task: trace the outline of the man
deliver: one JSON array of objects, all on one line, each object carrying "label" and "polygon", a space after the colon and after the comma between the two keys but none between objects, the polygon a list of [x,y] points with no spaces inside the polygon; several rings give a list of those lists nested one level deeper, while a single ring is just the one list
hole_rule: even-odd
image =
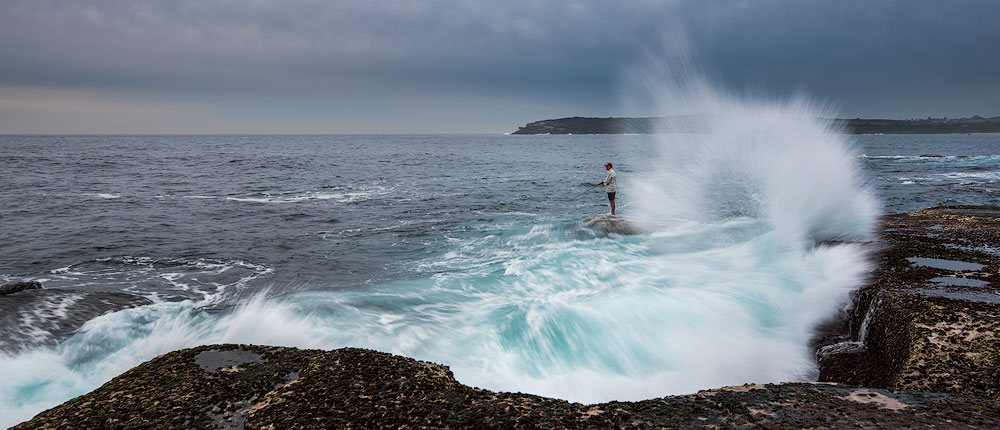
[{"label": "man", "polygon": [[605,179],[597,185],[605,185],[611,210],[611,215],[616,216],[616,204],[615,199],[617,188],[617,184],[616,173],[611,162],[607,162],[604,166],[607,172],[607,175]]}]

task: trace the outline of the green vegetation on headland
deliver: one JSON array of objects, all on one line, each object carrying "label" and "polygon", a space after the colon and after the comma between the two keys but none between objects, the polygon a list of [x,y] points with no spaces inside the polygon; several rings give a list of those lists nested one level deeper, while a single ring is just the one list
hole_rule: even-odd
[{"label": "green vegetation on headland", "polygon": [[[705,116],[677,116],[675,117],[642,117],[638,118],[616,117],[599,118],[587,117],[576,117],[544,120],[528,123],[512,134],[643,134],[666,133],[696,133],[705,130]],[[934,118],[901,120],[879,119],[834,119],[834,124],[852,134],[940,134],[963,133],[1000,133],[1000,117],[985,118],[977,115],[970,118]]]}]

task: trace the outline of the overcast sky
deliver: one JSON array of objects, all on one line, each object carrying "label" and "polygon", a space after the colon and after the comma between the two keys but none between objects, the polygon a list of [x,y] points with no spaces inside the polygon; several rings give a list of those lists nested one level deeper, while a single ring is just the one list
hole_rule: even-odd
[{"label": "overcast sky", "polygon": [[937,116],[1000,116],[1000,2],[991,0],[669,1],[633,0],[602,1],[236,0],[0,0],[0,133],[39,132],[80,133],[503,133],[532,120],[570,116],[611,116],[625,114],[621,95],[627,73],[668,38],[683,34],[689,53],[716,84],[731,88],[751,88],[779,98],[800,90],[839,107],[842,117],[903,118]]}]

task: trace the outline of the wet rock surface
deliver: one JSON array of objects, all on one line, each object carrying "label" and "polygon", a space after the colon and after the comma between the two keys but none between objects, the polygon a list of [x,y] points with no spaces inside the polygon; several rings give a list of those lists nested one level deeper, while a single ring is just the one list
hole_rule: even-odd
[{"label": "wet rock surface", "polygon": [[69,337],[89,320],[106,313],[152,303],[148,299],[130,294],[115,292],[94,292],[66,289],[43,289],[38,282],[23,282],[0,286],[0,352],[12,352],[44,346],[54,346]]},{"label": "wet rock surface", "polygon": [[19,282],[0,285],[0,296],[2,296],[16,293],[21,291],[35,289],[41,289],[41,284],[36,281],[28,281],[26,282]]},{"label": "wet rock surface", "polygon": [[[518,393],[493,392],[460,384],[446,366],[369,350],[350,348],[327,351],[244,345],[214,345],[172,352],[138,366],[94,391],[42,413],[15,429],[56,428],[481,428],[858,428],[941,427],[990,428],[1000,422],[998,402],[945,394],[888,391],[831,384],[797,383],[737,386],[636,402],[613,402],[588,405]],[[207,353],[256,358],[210,371],[197,363]]]},{"label": "wet rock surface", "polygon": [[[842,321],[838,337],[827,334],[818,346],[817,356],[820,367],[820,380],[894,389],[925,390],[956,393],[995,399],[1000,397],[1000,252],[1000,207],[970,206],[945,206],[885,217],[871,283],[856,293],[854,307]],[[855,342],[860,345],[846,349],[832,348],[839,342]]]},{"label": "wet rock surface", "polygon": [[584,226],[596,231],[607,234],[635,235],[640,234],[640,231],[634,223],[623,217],[609,214],[589,215],[583,222]]},{"label": "wet rock surface", "polygon": [[221,369],[234,368],[250,363],[262,362],[263,358],[258,354],[251,351],[240,349],[225,349],[223,350],[212,350],[204,351],[195,356],[195,363],[204,371],[214,373]]}]

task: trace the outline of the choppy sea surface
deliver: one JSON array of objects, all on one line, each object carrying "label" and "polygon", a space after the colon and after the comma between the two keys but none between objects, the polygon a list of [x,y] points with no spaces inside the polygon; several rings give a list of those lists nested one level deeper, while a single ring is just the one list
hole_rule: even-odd
[{"label": "choppy sea surface", "polygon": [[[0,282],[38,280],[47,288],[128,292],[150,298],[155,304],[100,316],[54,347],[22,348],[8,344],[0,359],[0,424],[9,425],[94,388],[136,364],[173,349],[207,343],[248,342],[321,348],[358,345],[448,364],[463,383],[499,390],[524,391],[578,401],[633,400],[723,385],[811,378],[815,369],[806,343],[812,327],[841,306],[866,273],[864,245],[875,214],[913,210],[939,204],[1000,204],[1000,135],[891,135],[853,136],[826,134],[812,146],[794,142],[813,135],[805,131],[784,143],[718,144],[731,150],[697,152],[713,146],[681,136],[336,135],[332,136],[0,136]],[[588,215],[608,211],[604,192],[587,186],[603,178],[605,161],[613,161],[620,179],[619,212],[644,226],[644,235],[620,236],[587,229],[580,222]],[[816,245],[824,240],[845,238],[857,243],[841,246]],[[677,177],[698,178],[695,187]]]}]

